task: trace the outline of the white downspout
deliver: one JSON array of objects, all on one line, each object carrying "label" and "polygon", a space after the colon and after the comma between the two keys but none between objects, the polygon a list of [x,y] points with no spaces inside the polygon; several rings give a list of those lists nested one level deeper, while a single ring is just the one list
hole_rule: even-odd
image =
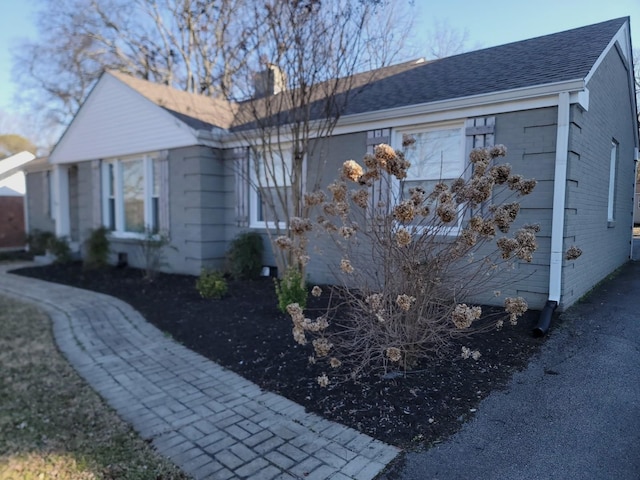
[{"label": "white downspout", "polygon": [[558,98],[558,109],[557,132],[553,203],[549,284],[549,297],[541,313],[539,321],[533,332],[534,336],[544,336],[549,329],[553,313],[560,302],[562,291],[562,273],[566,186],[568,159],[570,112],[570,97],[568,92],[561,92]]},{"label": "white downspout", "polygon": [[562,287],[562,273],[565,208],[569,139],[570,107],[570,97],[568,92],[561,92],[558,99],[558,115],[554,185],[551,242],[550,272],[549,281],[549,300],[560,303]]}]

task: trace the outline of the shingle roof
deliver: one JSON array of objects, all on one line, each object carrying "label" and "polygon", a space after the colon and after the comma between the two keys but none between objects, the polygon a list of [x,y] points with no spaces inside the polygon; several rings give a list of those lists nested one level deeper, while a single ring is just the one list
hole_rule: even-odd
[{"label": "shingle roof", "polygon": [[[375,72],[374,81],[370,72],[356,75],[351,83],[351,97],[342,116],[434,102],[585,78],[603,51],[628,18],[624,17],[558,33],[480,50],[432,61],[408,62],[383,68]],[[259,106],[265,99],[237,104],[180,91],[164,85],[159,85],[117,72],[109,72],[153,102],[161,106],[194,128],[202,129],[214,126],[227,129],[244,129],[256,124],[251,109],[264,110]],[[321,116],[324,110],[319,104],[316,116]],[[286,113],[278,118],[285,119]]]},{"label": "shingle roof", "polygon": [[576,79],[584,79],[602,52],[628,18],[624,17],[605,22],[531,39],[462,54],[429,62],[412,69],[372,83],[350,103],[343,115],[365,112],[439,101]]},{"label": "shingle roof", "polygon": [[190,126],[196,129],[208,129],[212,127],[229,128],[236,114],[237,106],[223,100],[194,94],[176,89],[166,85],[156,84],[121,72],[110,70],[109,73],[123,82],[154,103],[160,106]]}]

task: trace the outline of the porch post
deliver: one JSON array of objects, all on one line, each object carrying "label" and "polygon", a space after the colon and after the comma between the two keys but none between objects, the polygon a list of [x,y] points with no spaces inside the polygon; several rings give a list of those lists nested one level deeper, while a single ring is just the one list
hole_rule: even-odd
[{"label": "porch post", "polygon": [[53,171],[53,187],[54,191],[53,200],[54,202],[53,209],[55,213],[55,233],[57,237],[70,237],[69,191],[68,165],[55,165]]}]

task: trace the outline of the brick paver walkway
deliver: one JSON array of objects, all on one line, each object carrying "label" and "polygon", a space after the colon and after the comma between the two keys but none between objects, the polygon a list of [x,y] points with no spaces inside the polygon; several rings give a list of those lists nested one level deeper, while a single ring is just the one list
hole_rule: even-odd
[{"label": "brick paver walkway", "polygon": [[110,405],[146,439],[150,439],[158,451],[196,479],[334,479],[372,479],[398,454],[399,450],[354,430],[305,412],[303,407],[278,395],[263,391],[253,383],[176,343],[150,324],[133,308],[115,298],[88,291],[8,274],[7,270],[16,266],[0,265],[0,294],[36,304],[51,317],[56,341],[73,366]]}]

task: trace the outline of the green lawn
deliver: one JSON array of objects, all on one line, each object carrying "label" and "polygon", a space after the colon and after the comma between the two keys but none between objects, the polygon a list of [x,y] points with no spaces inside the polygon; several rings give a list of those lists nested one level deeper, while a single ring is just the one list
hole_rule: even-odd
[{"label": "green lawn", "polygon": [[79,479],[144,479],[163,480],[186,479],[187,477],[168,461],[162,458],[107,406],[102,400],[76,373],[57,349],[52,336],[49,318],[33,307],[0,297],[0,480]]}]

